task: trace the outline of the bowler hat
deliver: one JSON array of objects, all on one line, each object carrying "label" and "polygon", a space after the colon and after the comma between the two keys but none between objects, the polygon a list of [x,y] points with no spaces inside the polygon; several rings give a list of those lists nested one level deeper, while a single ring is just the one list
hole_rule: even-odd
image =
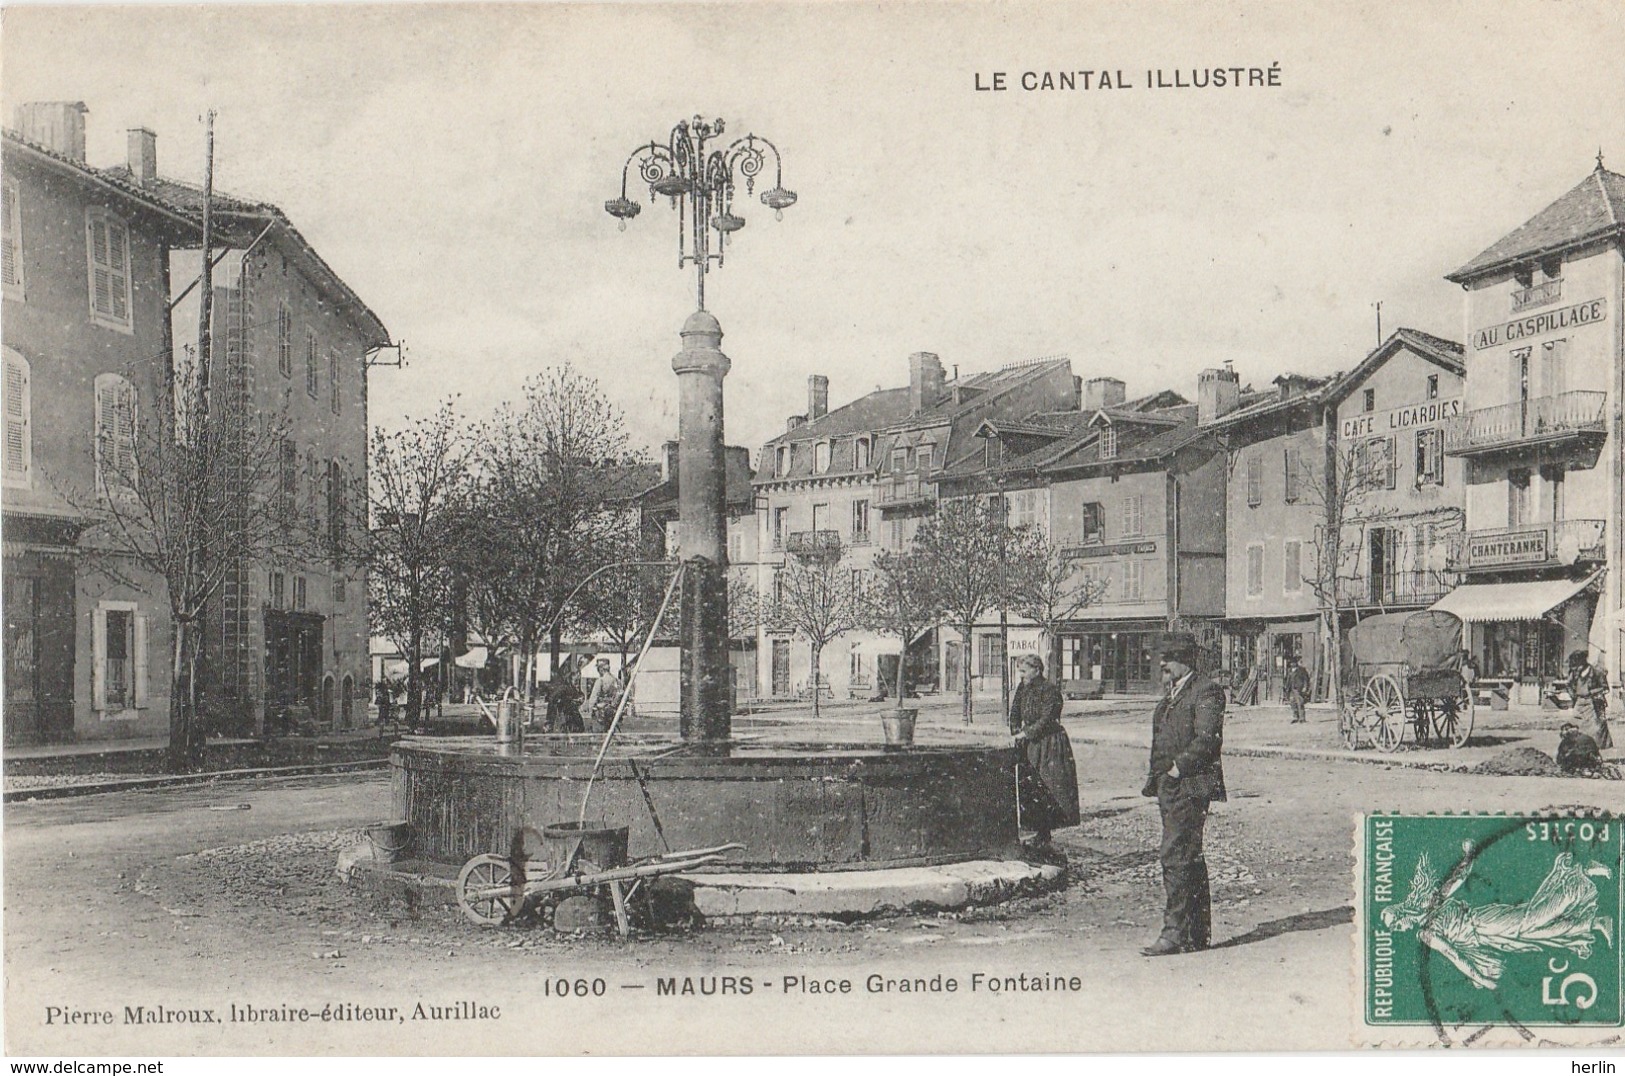
[{"label": "bowler hat", "polygon": [[1159,657],[1178,659],[1194,658],[1199,648],[1194,636],[1187,633],[1165,633],[1158,642],[1157,651]]}]

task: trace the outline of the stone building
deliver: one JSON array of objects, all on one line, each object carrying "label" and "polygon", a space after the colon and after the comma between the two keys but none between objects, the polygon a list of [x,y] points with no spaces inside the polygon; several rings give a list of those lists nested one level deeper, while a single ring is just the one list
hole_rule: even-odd
[{"label": "stone building", "polygon": [[1625,399],[1625,319],[1625,176],[1604,169],[1601,158],[1581,183],[1447,277],[1465,290],[1466,410],[1446,430],[1446,453],[1466,462],[1466,534],[1453,551],[1452,566],[1463,573],[1464,584],[1438,604],[1472,622],[1472,647],[1484,675],[1516,702],[1537,704],[1565,672],[1569,652],[1586,649],[1618,681],[1625,640],[1625,547],[1621,545],[1621,513],[1625,506],[1625,440],[1620,409]]}]

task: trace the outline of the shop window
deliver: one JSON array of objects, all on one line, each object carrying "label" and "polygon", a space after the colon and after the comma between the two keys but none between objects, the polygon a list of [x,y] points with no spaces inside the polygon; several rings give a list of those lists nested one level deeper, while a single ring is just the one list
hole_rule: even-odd
[{"label": "shop window", "polygon": [[146,706],[148,694],[148,617],[140,613],[135,602],[102,602],[93,612],[92,651],[93,708],[109,715]]},{"label": "shop window", "polygon": [[1264,548],[1262,543],[1252,543],[1247,546],[1246,573],[1246,594],[1249,598],[1262,596],[1263,591],[1264,561]]},{"label": "shop window", "polygon": [[1417,430],[1415,437],[1415,469],[1417,486],[1444,485],[1444,455],[1443,448],[1444,436],[1442,428],[1433,427]]}]

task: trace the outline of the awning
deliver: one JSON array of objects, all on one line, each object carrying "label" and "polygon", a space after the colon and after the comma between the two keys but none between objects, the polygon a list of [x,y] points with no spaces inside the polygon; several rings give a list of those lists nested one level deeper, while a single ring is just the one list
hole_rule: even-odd
[{"label": "awning", "polygon": [[1467,623],[1536,620],[1564,603],[1590,585],[1602,573],[1598,572],[1583,580],[1559,580],[1490,584],[1471,584],[1459,586],[1434,604],[1430,609],[1452,613]]},{"label": "awning", "polygon": [[457,667],[472,669],[482,669],[486,666],[488,657],[488,648],[484,646],[472,646],[468,652],[454,659],[454,663]]}]

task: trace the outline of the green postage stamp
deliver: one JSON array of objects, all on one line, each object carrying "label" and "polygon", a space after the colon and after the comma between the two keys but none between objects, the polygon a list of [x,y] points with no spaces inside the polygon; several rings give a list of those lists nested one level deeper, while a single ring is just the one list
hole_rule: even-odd
[{"label": "green postage stamp", "polygon": [[1521,816],[1373,815],[1361,820],[1359,877],[1361,981],[1366,1026],[1430,1025],[1439,1030],[1479,1027],[1619,1027],[1625,1020],[1621,995],[1621,819],[1601,814],[1554,812]]}]

